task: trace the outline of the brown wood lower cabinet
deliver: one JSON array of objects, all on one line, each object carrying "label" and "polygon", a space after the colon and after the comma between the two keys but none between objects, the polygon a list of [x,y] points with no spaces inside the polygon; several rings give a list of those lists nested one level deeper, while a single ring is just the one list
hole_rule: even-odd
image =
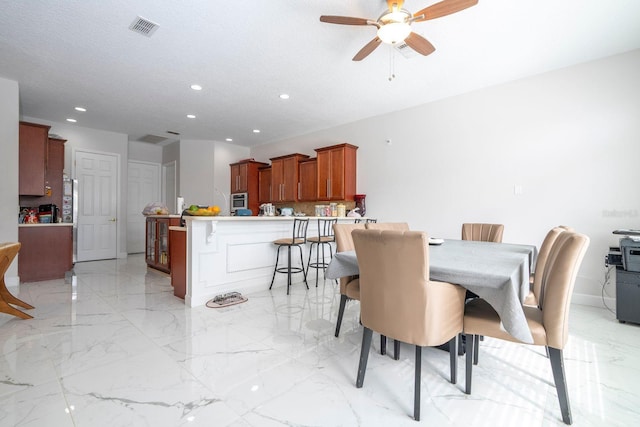
[{"label": "brown wood lower cabinet", "polygon": [[18,239],[22,245],[18,257],[18,272],[21,282],[31,282],[64,278],[66,272],[73,269],[73,230],[71,225],[44,224],[31,226],[20,226],[18,232]]},{"label": "brown wood lower cabinet", "polygon": [[171,283],[174,289],[174,295],[180,298],[184,299],[186,294],[186,228],[182,227],[175,227],[171,226],[169,231],[170,235],[170,257]]},{"label": "brown wood lower cabinet", "polygon": [[169,226],[178,226],[180,222],[179,216],[163,215],[158,216],[148,216],[146,219],[146,250],[146,262],[149,267],[162,271],[166,273],[170,273],[170,249]]}]

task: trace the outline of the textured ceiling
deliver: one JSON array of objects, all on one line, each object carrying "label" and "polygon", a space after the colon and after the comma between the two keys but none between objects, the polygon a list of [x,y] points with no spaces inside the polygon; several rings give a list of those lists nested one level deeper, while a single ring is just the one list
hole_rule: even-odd
[{"label": "textured ceiling", "polygon": [[[567,66],[640,48],[640,0],[480,0],[478,5],[461,12],[435,20],[413,24],[414,30],[430,40],[437,49],[431,56],[407,58],[383,45],[361,62],[350,61],[357,51],[375,36],[375,27],[333,25],[318,22],[321,14],[377,18],[387,5],[384,0],[262,1],[212,1],[104,0],[28,1],[0,0],[0,76],[20,82],[20,115],[57,122],[76,117],[77,125],[128,134],[131,141],[149,135],[177,138],[166,131],[180,132],[180,138],[218,140],[233,138],[235,144],[250,146],[319,130]],[[160,25],[150,39],[127,29],[138,15]],[[404,8],[414,12],[436,2],[428,0],[406,0]],[[195,82],[205,87],[198,93],[188,87]],[[86,106],[86,113],[74,112],[74,106]],[[290,100],[278,99],[281,92],[290,94]],[[389,81],[391,71],[396,77]]]}]

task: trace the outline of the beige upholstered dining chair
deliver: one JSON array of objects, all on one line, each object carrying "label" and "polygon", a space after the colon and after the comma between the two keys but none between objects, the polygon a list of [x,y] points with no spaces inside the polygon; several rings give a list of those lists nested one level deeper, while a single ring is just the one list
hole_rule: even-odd
[{"label": "beige upholstered dining chair", "polygon": [[530,279],[531,288],[529,293],[524,302],[525,305],[535,306],[539,306],[539,303],[542,299],[542,279],[544,270],[551,250],[557,238],[562,232],[574,230],[572,228],[564,226],[557,226],[550,230],[543,241],[538,252],[535,267],[535,272],[531,274]]},{"label": "beige upholstered dining chair", "polygon": [[354,230],[352,234],[359,265],[361,287],[360,292],[361,320],[364,330],[356,386],[360,389],[363,385],[373,331],[402,342],[416,345],[415,364],[414,419],[420,419],[420,402],[422,346],[438,346],[449,342],[451,382],[456,383],[457,359],[457,335],[462,331],[465,289],[460,286],[444,282],[430,281],[429,276],[429,253],[428,236],[423,232],[380,230]]},{"label": "beige upholstered dining chair", "polygon": [[366,223],[366,229],[381,230],[388,230],[405,231],[409,231],[409,227],[408,223],[404,222],[400,222],[394,223],[387,222],[385,223]]},{"label": "beige upholstered dining chair", "polygon": [[0,312],[9,314],[24,319],[30,319],[34,316],[25,313],[13,307],[15,305],[27,309],[33,309],[34,307],[12,295],[7,289],[4,277],[6,272],[21,248],[21,242],[8,242],[6,243],[0,243]]},{"label": "beige upholstered dining chair", "polygon": [[[339,278],[340,286],[340,291],[341,297],[335,333],[335,337],[339,336],[340,329],[346,304],[348,300],[360,300],[360,289],[358,276],[349,276]],[[354,250],[354,246],[352,236],[352,231],[358,229],[365,229],[365,223],[357,223],[349,224],[339,223],[333,225],[333,229],[336,243],[336,252],[341,252]]]},{"label": "beige upholstered dining chair", "polygon": [[502,224],[469,223],[463,223],[462,228],[462,240],[493,242],[501,243],[504,229],[504,225]]},{"label": "beige upholstered dining chair", "polygon": [[[404,222],[385,222],[381,223],[366,223],[366,229],[381,230],[410,231],[408,223]],[[394,339],[394,359],[399,361],[400,355],[400,342]],[[383,334],[381,337],[381,354],[386,354],[386,338]]]},{"label": "beige upholstered dining chair", "polygon": [[[524,311],[533,339],[533,345],[545,346],[548,352],[563,420],[567,424],[571,424],[572,420],[564,370],[563,351],[568,338],[568,326],[570,302],[577,274],[583,258],[589,244],[589,239],[586,235],[565,231],[558,236],[549,254],[542,276],[542,285],[545,290],[543,294],[541,307],[525,306]],[[481,335],[515,342],[519,342],[502,328],[499,316],[487,302],[481,299],[476,299],[466,303],[464,319],[464,332],[467,342],[472,344],[467,346],[466,363],[466,381],[465,392],[470,395],[471,389],[473,358],[473,342]]]}]

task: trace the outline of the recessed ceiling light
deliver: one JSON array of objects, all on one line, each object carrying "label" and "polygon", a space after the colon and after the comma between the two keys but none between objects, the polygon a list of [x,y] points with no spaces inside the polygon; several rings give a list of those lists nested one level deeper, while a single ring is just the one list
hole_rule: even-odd
[{"label": "recessed ceiling light", "polygon": [[232,138],[226,138],[225,141],[230,142],[234,141],[233,140]]},{"label": "recessed ceiling light", "polygon": [[76,123],[77,121],[76,119],[68,118],[65,120],[72,123]]},{"label": "recessed ceiling light", "polygon": [[75,107],[75,110],[81,112],[85,112],[87,111],[86,108],[82,107]]},{"label": "recessed ceiling light", "polygon": [[193,84],[189,87],[191,87],[191,89],[198,91],[202,90],[202,86],[197,84]]},{"label": "recessed ceiling light", "polygon": [[187,117],[187,118],[194,119],[196,118],[196,116],[192,114],[188,114]]},{"label": "recessed ceiling light", "polygon": [[287,94],[282,94],[278,96],[280,97],[280,98],[284,100],[289,99],[289,95]]},{"label": "recessed ceiling light", "polygon": [[255,129],[254,128],[253,133],[260,133],[260,130],[259,129]]}]

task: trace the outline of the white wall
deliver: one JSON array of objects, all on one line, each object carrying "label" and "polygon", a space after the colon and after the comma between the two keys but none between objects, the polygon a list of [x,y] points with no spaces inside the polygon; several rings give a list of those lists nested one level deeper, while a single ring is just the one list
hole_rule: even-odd
[{"label": "white wall", "polygon": [[136,141],[128,141],[128,159],[131,160],[141,161],[162,164],[163,152],[163,147],[154,144]]},{"label": "white wall", "polygon": [[[180,165],[179,172],[180,179],[178,192],[185,200],[186,204],[210,205],[217,204],[222,208],[224,215],[225,197],[227,201],[230,185],[230,171],[229,164],[249,156],[249,149],[245,147],[238,147],[223,142],[202,140],[181,140],[179,160]],[[228,200],[226,206],[226,214],[228,214]]]},{"label": "white wall", "polygon": [[[640,166],[640,49],[628,53],[473,92],[409,109],[282,141],[253,148],[250,154],[258,160],[294,152],[314,154],[313,148],[344,142],[358,145],[358,192],[366,194],[367,214],[385,221],[408,221],[413,229],[421,229],[436,237],[459,238],[461,222],[497,222],[505,224],[504,242],[539,244],[550,227],[561,224],[570,225],[591,238],[591,245],[583,263],[576,286],[574,301],[600,305],[601,283],[604,278],[604,256],[618,240],[610,231],[619,228],[640,228]],[[514,195],[515,185],[521,186],[522,194]],[[606,290],[613,297],[616,291],[609,285]]]},{"label": "white wall", "polygon": [[[2,182],[0,186],[0,242],[18,242],[18,216],[19,208],[18,185],[19,109],[19,87],[17,82],[0,77],[0,169],[2,173]],[[9,267],[5,276],[5,283],[9,286],[16,286],[19,281],[18,276],[17,261],[14,261]]]},{"label": "white wall", "polygon": [[65,173],[70,177],[74,178],[72,164],[76,150],[88,150],[96,152],[118,154],[120,159],[119,170],[119,198],[117,230],[118,236],[118,259],[127,257],[126,225],[127,179],[128,147],[128,136],[123,134],[87,128],[71,124],[51,122],[35,118],[25,118],[26,121],[50,125],[50,134],[56,134],[67,141],[65,145]]}]

